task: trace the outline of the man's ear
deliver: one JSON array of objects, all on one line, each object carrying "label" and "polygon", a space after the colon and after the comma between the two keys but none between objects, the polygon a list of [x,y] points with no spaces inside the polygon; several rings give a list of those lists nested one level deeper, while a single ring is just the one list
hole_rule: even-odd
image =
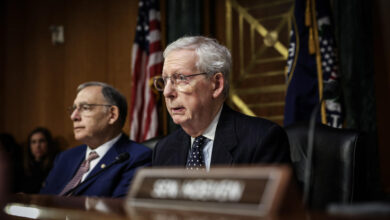
[{"label": "man's ear", "polygon": [[224,89],[224,82],[225,80],[223,74],[221,72],[217,72],[219,73],[214,74],[212,78],[213,88],[213,98],[218,98],[222,93]]},{"label": "man's ear", "polygon": [[119,109],[118,107],[113,105],[113,107],[112,105],[109,109],[110,113],[109,111],[109,124],[111,124],[111,125],[115,123],[118,120],[119,116]]}]

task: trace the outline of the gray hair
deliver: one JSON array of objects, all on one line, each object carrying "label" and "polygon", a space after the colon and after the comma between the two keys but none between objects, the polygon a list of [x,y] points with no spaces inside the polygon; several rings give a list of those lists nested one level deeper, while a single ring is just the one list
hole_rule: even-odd
[{"label": "gray hair", "polygon": [[224,45],[219,44],[217,40],[211,38],[200,36],[186,36],[180,38],[168,45],[165,50],[163,54],[164,58],[171,52],[175,50],[179,50],[183,49],[194,50],[196,54],[198,59],[195,65],[198,70],[202,72],[208,73],[209,78],[216,73],[221,72],[224,77],[224,87],[223,94],[227,97],[229,90],[229,75],[231,70],[232,62],[231,55],[228,49]]},{"label": "gray hair", "polygon": [[119,115],[118,120],[122,128],[124,126],[127,114],[127,102],[125,97],[116,89],[110,85],[107,84],[102,82],[90,81],[92,82],[87,82],[79,85],[77,89],[77,92],[79,92],[85,88],[87,87],[94,86],[101,86],[102,88],[102,92],[103,96],[107,102],[111,105],[117,106],[119,110]]}]

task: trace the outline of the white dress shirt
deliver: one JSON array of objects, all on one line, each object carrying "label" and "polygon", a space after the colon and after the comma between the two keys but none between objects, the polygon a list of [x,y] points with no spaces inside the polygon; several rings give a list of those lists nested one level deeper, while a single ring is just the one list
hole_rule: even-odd
[{"label": "white dress shirt", "polygon": [[90,162],[90,167],[89,171],[84,174],[82,178],[81,182],[85,180],[85,179],[88,175],[99,162],[113,145],[118,141],[122,134],[119,134],[119,135],[107,142],[101,145],[94,149],[91,149],[88,145],[87,150],[85,157],[85,161],[87,159],[89,154],[91,151],[95,151],[99,156],[99,157],[91,161]]},{"label": "white dress shirt", "polygon": [[[211,158],[212,154],[212,150],[215,137],[216,129],[220,116],[222,109],[223,106],[222,105],[219,111],[211,123],[201,136],[203,136],[207,138],[205,141],[203,149],[203,153],[206,169],[208,171],[210,170]],[[191,148],[195,138],[191,137]]]}]

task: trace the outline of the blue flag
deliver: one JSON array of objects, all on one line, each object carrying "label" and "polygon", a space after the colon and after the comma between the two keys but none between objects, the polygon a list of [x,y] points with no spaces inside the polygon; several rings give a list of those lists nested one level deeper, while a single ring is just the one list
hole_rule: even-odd
[{"label": "blue flag", "polygon": [[[290,42],[288,59],[287,64],[287,89],[285,109],[284,124],[286,126],[299,121],[308,121],[313,110],[322,98],[323,88],[324,83],[339,80],[337,56],[330,13],[331,12],[329,0],[296,0],[292,22],[292,29],[290,35]],[[324,101],[321,110],[321,114],[318,120],[333,127],[341,127],[343,122],[342,110],[339,98]]]}]

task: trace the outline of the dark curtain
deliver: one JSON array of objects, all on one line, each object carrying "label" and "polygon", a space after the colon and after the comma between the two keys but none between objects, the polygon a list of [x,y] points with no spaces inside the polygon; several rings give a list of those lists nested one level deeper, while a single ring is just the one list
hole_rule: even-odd
[{"label": "dark curtain", "polygon": [[173,42],[175,40],[183,36],[188,35],[201,35],[203,28],[203,0],[167,0],[167,43]]},{"label": "dark curtain", "polygon": [[346,128],[350,128],[358,130],[364,134],[365,140],[364,149],[361,149],[364,156],[364,163],[365,170],[358,171],[362,178],[360,185],[366,191],[365,195],[358,195],[363,199],[376,199],[380,192],[379,181],[379,170],[376,114],[375,92],[374,77],[373,43],[372,22],[372,2],[364,0],[356,0],[354,1],[333,1],[336,32],[336,40],[338,43],[340,67],[341,83],[344,96],[345,122]]}]

